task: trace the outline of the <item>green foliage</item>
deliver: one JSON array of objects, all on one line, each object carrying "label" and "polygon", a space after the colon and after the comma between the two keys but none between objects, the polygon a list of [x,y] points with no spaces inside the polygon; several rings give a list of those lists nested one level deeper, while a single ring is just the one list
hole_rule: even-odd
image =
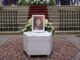
[{"label": "green foliage", "polygon": [[[32,31],[32,19],[33,18],[29,19],[24,27],[21,31],[21,32]],[[45,26],[45,31],[52,32],[54,31],[54,27],[52,26],[52,22],[51,24],[47,19],[44,20],[45,24],[44,22]]]},{"label": "green foliage", "polygon": [[18,0],[18,5],[23,6],[27,5],[28,4],[26,0],[20,0],[19,2]]},{"label": "green foliage", "polygon": [[37,5],[43,5],[48,3],[44,1],[43,1],[30,1],[30,4]]},{"label": "green foliage", "polygon": [[54,5],[55,4],[55,0],[50,0],[49,3],[50,5]]},{"label": "green foliage", "polygon": [[44,5],[48,4],[53,5],[55,4],[55,0],[49,0],[49,3],[47,3],[47,1],[40,0],[40,1],[28,0],[29,1],[23,0],[19,0],[18,3],[18,5],[23,6],[30,4],[35,5]]}]

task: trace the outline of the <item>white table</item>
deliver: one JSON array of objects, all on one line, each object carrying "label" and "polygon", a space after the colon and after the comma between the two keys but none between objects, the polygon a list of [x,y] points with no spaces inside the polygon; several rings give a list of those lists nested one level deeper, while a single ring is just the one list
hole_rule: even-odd
[{"label": "white table", "polygon": [[33,32],[24,32],[23,35],[23,44],[24,50],[29,56],[32,55],[50,55],[52,48],[52,33],[50,32],[37,33]]}]

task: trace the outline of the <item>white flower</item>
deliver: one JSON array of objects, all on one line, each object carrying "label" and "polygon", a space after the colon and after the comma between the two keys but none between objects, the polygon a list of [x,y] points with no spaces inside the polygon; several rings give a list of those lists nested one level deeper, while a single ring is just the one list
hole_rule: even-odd
[{"label": "white flower", "polygon": [[46,20],[45,18],[44,23],[47,24],[48,22],[47,18]]},{"label": "white flower", "polygon": [[32,18],[30,18],[27,23],[32,24]]},{"label": "white flower", "polygon": [[51,33],[53,31],[51,28]]},{"label": "white flower", "polygon": [[27,31],[27,28],[23,28],[22,31],[23,33],[26,29]]},{"label": "white flower", "polygon": [[45,2],[42,2],[44,1],[40,2],[42,4]]},{"label": "white flower", "polygon": [[49,25],[52,25],[52,23],[48,22]]},{"label": "white flower", "polygon": [[[44,22],[46,29],[46,31],[48,31],[52,32],[54,29],[53,25],[51,25],[53,24],[49,22],[48,19],[45,19]],[[32,18],[30,18],[27,22],[24,28],[21,30],[22,32],[31,30],[32,28]]]},{"label": "white flower", "polygon": [[33,2],[32,0],[31,4],[35,3]]},{"label": "white flower", "polygon": [[38,4],[38,1],[36,1],[36,4]]},{"label": "white flower", "polygon": [[54,28],[55,27],[51,26],[52,30],[54,30]]},{"label": "white flower", "polygon": [[26,24],[25,27],[31,26],[33,24],[28,23],[30,24]]},{"label": "white flower", "polygon": [[22,0],[18,0],[18,3],[22,2],[20,1]]}]

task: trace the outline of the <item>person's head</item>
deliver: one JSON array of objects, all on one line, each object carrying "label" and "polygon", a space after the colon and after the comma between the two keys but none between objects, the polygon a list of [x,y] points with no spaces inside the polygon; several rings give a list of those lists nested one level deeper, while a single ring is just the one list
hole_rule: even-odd
[{"label": "person's head", "polygon": [[35,30],[39,30],[43,29],[43,21],[41,17],[35,17],[33,23],[34,24],[33,27]]},{"label": "person's head", "polygon": [[41,24],[42,23],[40,18],[36,18],[35,24],[36,26],[40,26]]}]

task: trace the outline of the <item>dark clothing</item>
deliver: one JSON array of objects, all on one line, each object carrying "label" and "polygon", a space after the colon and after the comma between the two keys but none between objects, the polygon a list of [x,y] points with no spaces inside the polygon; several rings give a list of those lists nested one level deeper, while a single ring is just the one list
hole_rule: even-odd
[{"label": "dark clothing", "polygon": [[8,5],[8,0],[3,0],[2,3],[4,5]]},{"label": "dark clothing", "polygon": [[70,0],[61,0],[60,3],[61,1],[61,5],[70,5]]},{"label": "dark clothing", "polygon": [[2,4],[5,5],[12,5],[13,3],[15,6],[18,0],[3,0]]},{"label": "dark clothing", "polygon": [[59,5],[60,1],[61,0],[54,0],[56,1],[56,5]]}]

